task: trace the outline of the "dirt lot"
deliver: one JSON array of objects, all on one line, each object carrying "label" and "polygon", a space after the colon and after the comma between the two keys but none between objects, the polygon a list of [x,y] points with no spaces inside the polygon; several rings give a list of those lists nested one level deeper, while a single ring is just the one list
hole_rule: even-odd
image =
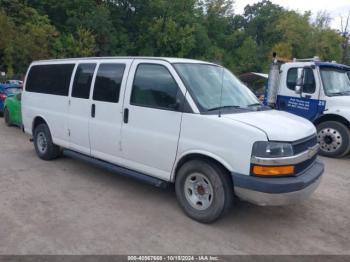
[{"label": "dirt lot", "polygon": [[72,159],[62,158],[48,163],[37,158],[28,137],[15,127],[6,127],[0,118],[0,254],[181,254],[346,254],[350,254],[350,156],[343,159],[322,159],[326,164],[326,172],[320,187],[309,200],[299,205],[283,207],[259,207],[243,202],[237,202],[229,215],[212,225],[204,225],[193,221],[186,217],[178,207],[173,189],[162,190],[109,173]]}]

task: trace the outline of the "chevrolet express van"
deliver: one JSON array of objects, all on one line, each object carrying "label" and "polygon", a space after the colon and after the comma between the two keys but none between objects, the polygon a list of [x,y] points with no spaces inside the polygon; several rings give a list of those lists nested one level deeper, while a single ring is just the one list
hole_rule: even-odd
[{"label": "chevrolet express van", "polygon": [[319,185],[324,168],[317,157],[318,147],[315,127],[309,121],[286,112],[276,111],[261,105],[253,94],[229,71],[218,65],[201,61],[173,58],[112,57],[54,60],[33,62],[28,69],[22,97],[22,109],[24,131],[32,136],[37,155],[44,160],[56,159],[61,153],[106,168],[111,171],[141,180],[157,186],[175,183],[176,194],[179,204],[186,214],[197,221],[208,223],[217,219],[230,208],[235,195],[244,200],[260,205],[283,205],[300,201],[308,197]]}]

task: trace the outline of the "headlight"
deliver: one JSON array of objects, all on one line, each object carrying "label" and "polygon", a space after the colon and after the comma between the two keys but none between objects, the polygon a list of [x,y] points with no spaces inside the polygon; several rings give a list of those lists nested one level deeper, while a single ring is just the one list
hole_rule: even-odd
[{"label": "headlight", "polygon": [[256,157],[269,158],[273,158],[284,157],[293,156],[293,148],[291,144],[287,143],[273,142],[263,141],[259,141],[254,143],[252,151],[252,155]]}]

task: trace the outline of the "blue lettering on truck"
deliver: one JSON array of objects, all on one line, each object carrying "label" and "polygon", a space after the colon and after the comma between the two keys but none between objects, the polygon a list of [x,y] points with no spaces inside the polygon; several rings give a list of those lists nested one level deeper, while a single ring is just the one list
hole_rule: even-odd
[{"label": "blue lettering on truck", "polygon": [[307,119],[311,121],[313,121],[323,114],[326,105],[326,101],[324,100],[313,99],[298,97],[284,96],[278,95],[277,98],[277,109],[292,113],[298,115]]}]

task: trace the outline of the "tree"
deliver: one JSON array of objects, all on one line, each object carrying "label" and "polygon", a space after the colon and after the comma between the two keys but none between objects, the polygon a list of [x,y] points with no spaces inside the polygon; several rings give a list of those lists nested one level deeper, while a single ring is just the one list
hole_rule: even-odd
[{"label": "tree", "polygon": [[312,28],[313,32],[312,41],[313,43],[311,48],[314,55],[319,56],[321,59],[329,61],[335,60],[340,61],[342,56],[342,48],[341,50],[342,39],[338,32],[330,28],[331,18],[329,14],[325,12],[319,12],[316,17],[315,21]]},{"label": "tree", "polygon": [[96,43],[95,41],[95,37],[92,32],[86,29],[82,28],[78,28],[77,31],[73,34],[70,33],[64,34],[57,38],[55,43],[54,43],[52,55],[57,58],[72,57],[85,57],[94,56],[95,52]]},{"label": "tree", "polygon": [[253,5],[247,5],[244,10],[245,28],[246,33],[255,40],[262,52],[269,50],[272,45],[281,38],[281,37],[277,31],[276,33],[275,26],[278,20],[283,18],[286,12],[281,6],[274,4],[268,0],[264,0]]},{"label": "tree", "polygon": [[90,56],[127,55],[154,56],[176,56],[202,59],[219,63],[238,73],[248,71],[266,71],[270,62],[271,53],[276,50],[279,56],[284,58],[319,56],[324,59],[349,61],[349,34],[347,28],[340,34],[329,27],[330,17],[327,12],[319,12],[314,22],[310,22],[311,12],[301,13],[286,9],[267,0],[263,0],[255,4],[246,6],[243,15],[234,15],[234,0],[83,0],[0,0],[0,35],[5,37],[0,37],[0,70],[9,72],[24,73],[31,60],[50,58]]},{"label": "tree", "polygon": [[342,44],[343,53],[342,58],[342,63],[346,63],[350,64],[350,54],[348,54],[349,50],[350,42],[350,10],[349,12],[346,19],[345,20],[342,16],[341,19],[341,32],[340,32],[343,39]]},{"label": "tree", "polygon": [[7,40],[9,44],[8,47],[3,50],[5,60],[4,63],[8,72],[15,71],[13,72],[24,73],[26,69],[31,61],[50,57],[51,44],[57,32],[53,26],[51,25],[48,17],[44,15],[40,15],[36,10],[28,6],[22,1],[15,0],[11,1],[7,0],[2,0],[0,3],[0,7],[7,16],[9,23],[13,25],[11,33],[8,35]]},{"label": "tree", "polygon": [[256,42],[251,37],[247,37],[244,41],[242,45],[238,48],[236,53],[238,58],[238,69],[234,71],[238,72],[236,73],[241,73],[249,71],[259,71],[259,62],[257,56],[257,52],[258,50]]},{"label": "tree", "polygon": [[13,71],[12,65],[13,63],[11,54],[13,50],[12,49],[12,45],[14,29],[14,25],[10,19],[6,14],[5,12],[1,11],[0,12],[0,36],[7,36],[5,37],[1,37],[0,40],[0,71]]},{"label": "tree", "polygon": [[313,43],[312,40],[312,28],[309,22],[311,14],[310,12],[305,12],[304,14],[300,14],[294,11],[289,11],[282,16],[284,17],[280,17],[276,24],[276,30],[285,43],[287,43],[291,46],[292,50],[292,56],[302,58],[309,57],[313,57],[314,55],[311,47]]},{"label": "tree", "polygon": [[[281,41],[283,42],[281,42],[278,43],[273,46],[270,52],[270,54],[274,54],[272,53],[275,52],[278,54],[278,57],[284,59],[289,60],[293,58],[293,49],[290,43]],[[272,60],[272,55],[271,58]]]}]

